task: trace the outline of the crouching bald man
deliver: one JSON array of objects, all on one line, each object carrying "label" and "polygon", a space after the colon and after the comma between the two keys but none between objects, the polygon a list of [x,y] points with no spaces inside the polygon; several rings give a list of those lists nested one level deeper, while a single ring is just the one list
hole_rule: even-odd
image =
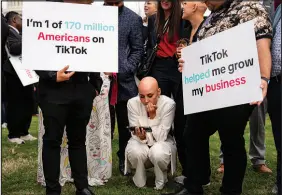
[{"label": "crouching bald man", "polygon": [[[161,94],[161,90],[158,86],[157,81],[151,77],[147,77],[142,79],[138,87],[139,94],[140,95],[129,100],[127,105],[128,111],[128,115],[130,127],[136,127],[132,132],[132,136],[127,145],[125,152],[125,172],[131,172],[131,168],[136,170],[133,180],[137,187],[144,187],[146,184],[146,169],[154,167],[155,179],[155,189],[159,190],[162,189],[168,180],[167,175],[168,170],[171,169],[172,176],[174,174],[176,167],[176,147],[174,139],[170,134],[170,132],[174,118],[175,112],[175,102],[171,99]],[[148,132],[146,129],[141,127],[150,127],[153,132]]]}]

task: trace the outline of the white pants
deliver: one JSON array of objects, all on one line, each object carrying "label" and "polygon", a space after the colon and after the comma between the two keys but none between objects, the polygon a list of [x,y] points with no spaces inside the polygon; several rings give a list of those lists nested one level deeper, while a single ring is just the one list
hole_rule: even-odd
[{"label": "white pants", "polygon": [[132,168],[136,170],[133,180],[137,187],[144,187],[146,184],[146,169],[153,166],[155,175],[155,185],[156,185],[155,189],[162,189],[168,180],[167,179],[168,166],[170,165],[171,161],[171,154],[176,151],[176,146],[169,142],[157,142],[150,148],[145,144],[141,143],[134,139],[130,139],[127,146],[125,150],[127,161],[128,168]]}]

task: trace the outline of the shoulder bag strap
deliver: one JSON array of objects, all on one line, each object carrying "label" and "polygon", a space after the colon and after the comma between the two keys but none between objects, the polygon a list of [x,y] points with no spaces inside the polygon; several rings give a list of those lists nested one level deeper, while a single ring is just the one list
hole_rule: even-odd
[{"label": "shoulder bag strap", "polygon": [[[165,34],[166,30],[167,31],[170,18],[170,16],[166,21],[163,29],[163,33],[161,34]],[[161,39],[161,35],[159,33],[157,36],[157,42],[154,48],[152,49],[156,49],[157,48],[159,43]]]}]

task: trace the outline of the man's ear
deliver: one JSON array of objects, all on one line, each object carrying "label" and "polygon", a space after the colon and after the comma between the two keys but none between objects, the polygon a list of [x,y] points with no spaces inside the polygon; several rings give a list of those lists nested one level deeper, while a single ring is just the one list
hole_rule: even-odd
[{"label": "man's ear", "polygon": [[159,98],[161,94],[161,89],[159,87],[158,89],[158,94]]},{"label": "man's ear", "polygon": [[17,18],[16,14],[12,19],[12,22],[15,23],[16,23]]},{"label": "man's ear", "polygon": [[193,12],[197,12],[196,11],[198,7],[198,4],[196,3],[194,3],[193,10]]}]

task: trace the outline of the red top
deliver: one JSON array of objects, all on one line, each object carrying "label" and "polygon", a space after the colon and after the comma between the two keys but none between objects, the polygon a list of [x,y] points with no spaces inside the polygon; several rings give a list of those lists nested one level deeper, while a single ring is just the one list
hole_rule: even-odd
[{"label": "red top", "polygon": [[158,46],[157,55],[159,57],[163,57],[163,58],[167,57],[171,57],[175,54],[177,46],[176,43],[179,39],[179,36],[176,34],[174,35],[172,43],[169,42],[169,40],[168,33],[165,33]]}]

